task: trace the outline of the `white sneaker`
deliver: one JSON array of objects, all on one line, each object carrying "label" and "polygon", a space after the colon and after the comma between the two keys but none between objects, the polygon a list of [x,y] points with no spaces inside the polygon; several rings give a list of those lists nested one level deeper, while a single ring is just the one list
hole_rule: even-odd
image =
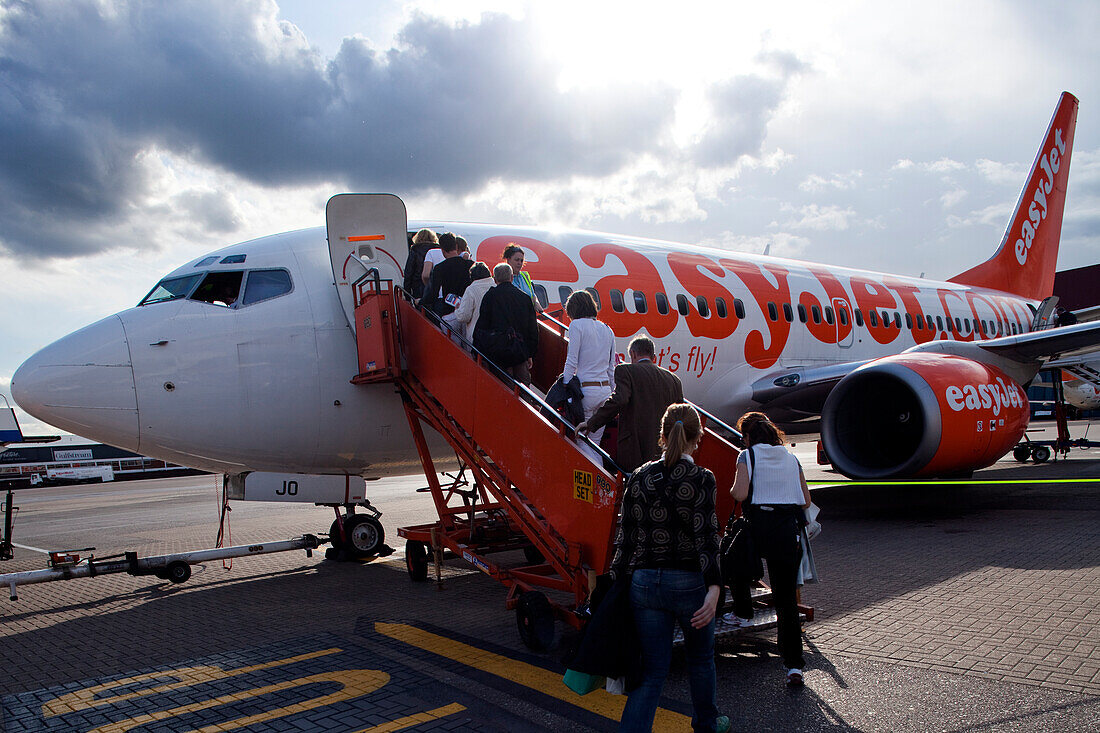
[{"label": "white sneaker", "polygon": [[752,619],[739,617],[734,612],[730,612],[723,615],[721,619],[726,625],[738,628],[745,628],[753,626],[753,622]]},{"label": "white sneaker", "polygon": [[801,687],[804,683],[802,670],[796,668],[792,668],[787,670],[786,681],[786,685],[789,687]]}]

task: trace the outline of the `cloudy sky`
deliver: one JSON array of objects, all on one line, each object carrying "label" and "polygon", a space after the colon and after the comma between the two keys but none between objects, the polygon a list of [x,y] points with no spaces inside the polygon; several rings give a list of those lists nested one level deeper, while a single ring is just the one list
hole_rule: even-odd
[{"label": "cloudy sky", "polygon": [[[405,199],[410,217],[581,227],[745,250],[879,270],[947,278],[985,259],[998,244],[1060,93],[1067,89],[1080,99],[1059,268],[1100,263],[1100,3],[1078,2],[770,2],[613,2],[558,0],[554,3],[372,0],[185,0],[138,2],[103,0],[0,0],[0,395],[20,363],[38,348],[83,325],[136,303],[163,273],[206,251],[263,234],[322,224],[326,198],[341,191],[392,191]],[[22,414],[27,432],[42,428]]]}]

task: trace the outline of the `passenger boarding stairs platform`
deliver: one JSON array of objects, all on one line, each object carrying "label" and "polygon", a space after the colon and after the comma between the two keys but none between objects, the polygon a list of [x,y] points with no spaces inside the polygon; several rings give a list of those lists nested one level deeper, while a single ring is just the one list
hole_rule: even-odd
[{"label": "passenger boarding stairs platform", "polygon": [[[433,564],[437,567],[444,552],[452,553],[508,587],[507,607],[516,609],[521,636],[530,648],[545,648],[553,638],[554,617],[579,627],[584,619],[576,611],[583,607],[596,577],[609,569],[625,477],[610,457],[559,416],[534,390],[516,382],[432,313],[418,307],[406,293],[374,272],[355,283],[355,315],[360,371],[354,383],[394,382],[400,391],[439,521],[398,529],[406,541],[406,566],[413,580],[426,580]],[[533,374],[536,388],[546,391],[564,366],[566,326],[548,316],[541,316],[539,349]],[[715,472],[719,487],[731,486],[738,448],[712,428],[717,421],[708,415],[705,436],[696,455],[697,462]],[[441,482],[423,427],[431,427],[445,439],[473,481]],[[527,564],[505,567],[490,556],[507,550],[523,550]],[[734,506],[728,492],[720,490],[718,511],[723,522]]]}]

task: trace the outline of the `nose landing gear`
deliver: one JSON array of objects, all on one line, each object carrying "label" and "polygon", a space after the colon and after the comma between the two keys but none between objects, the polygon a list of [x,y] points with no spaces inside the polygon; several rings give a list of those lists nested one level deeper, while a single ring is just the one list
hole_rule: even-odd
[{"label": "nose landing gear", "polygon": [[346,506],[346,513],[341,516],[339,507],[335,507],[336,517],[330,528],[330,541],[332,546],[326,552],[326,558],[335,560],[346,559],[359,559],[392,554],[393,549],[385,545],[385,531],[379,519],[381,512],[368,502],[359,505],[367,513],[354,513],[355,504]]}]

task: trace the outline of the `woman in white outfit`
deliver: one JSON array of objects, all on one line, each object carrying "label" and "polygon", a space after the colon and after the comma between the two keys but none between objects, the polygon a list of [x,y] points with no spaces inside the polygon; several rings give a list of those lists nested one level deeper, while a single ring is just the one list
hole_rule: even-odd
[{"label": "woman in white outfit", "polygon": [[[736,501],[745,502],[743,509],[751,527],[756,549],[767,564],[774,605],[778,617],[777,644],[787,670],[786,682],[789,687],[802,687],[804,662],[797,594],[797,577],[802,555],[800,531],[805,509],[811,502],[809,491],[799,460],[785,448],[785,436],[764,413],[751,412],[742,416],[737,424],[747,448],[739,454],[731,495]],[[734,590],[735,612],[739,621],[743,612],[750,617],[752,612],[746,589]],[[749,499],[750,480],[752,495]]]},{"label": "woman in white outfit", "polygon": [[495,284],[487,265],[481,262],[476,262],[470,269],[471,284],[467,288],[460,302],[453,315],[455,325],[468,341],[472,342],[480,310],[480,306],[485,293]]},{"label": "woman in white outfit", "polygon": [[[586,422],[614,389],[614,335],[609,326],[598,320],[596,304],[591,294],[583,289],[571,293],[566,303],[566,312],[571,320],[567,331],[568,347],[562,380],[567,384],[575,375],[581,382],[584,415]],[[603,427],[589,434],[590,439],[598,445],[603,433]]]}]

